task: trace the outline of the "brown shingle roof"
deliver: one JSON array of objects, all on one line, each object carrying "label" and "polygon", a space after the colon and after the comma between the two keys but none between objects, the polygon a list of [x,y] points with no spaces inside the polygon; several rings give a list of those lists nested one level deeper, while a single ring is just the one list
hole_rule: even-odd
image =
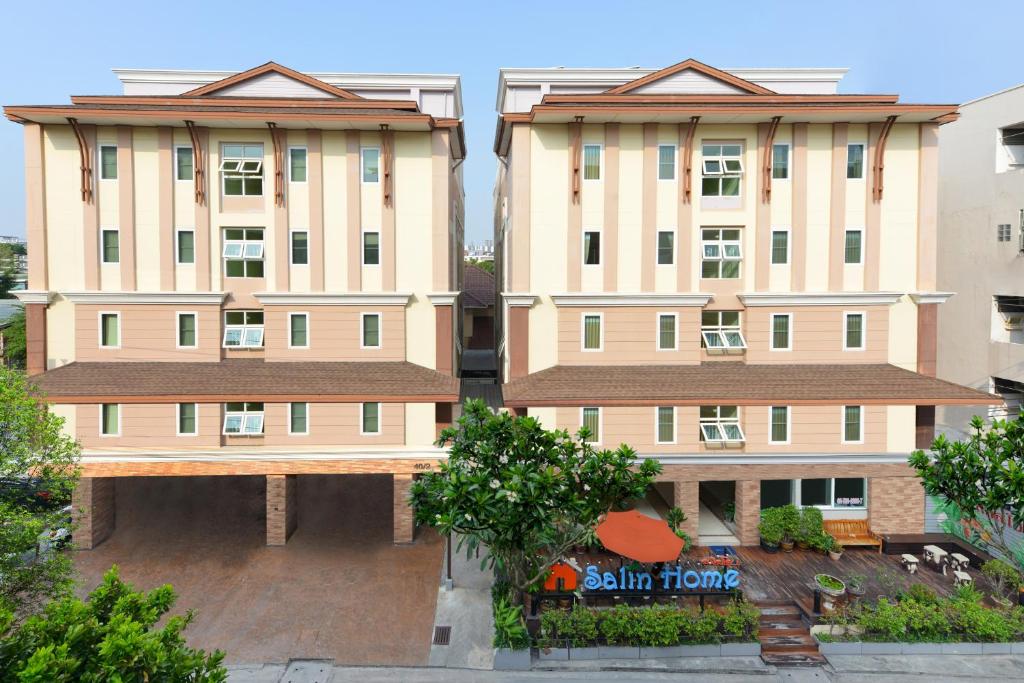
[{"label": "brown shingle roof", "polygon": [[695,405],[846,404],[929,405],[952,404],[982,405],[1003,403],[999,397],[886,364],[805,365],[761,364],[724,361],[690,365],[599,366],[555,366],[512,381],[503,386],[505,405],[515,407],[562,405]]},{"label": "brown shingle roof", "polygon": [[464,270],[464,279],[463,288],[464,306],[468,308],[486,308],[495,305],[495,280],[492,274],[475,265],[467,264]]},{"label": "brown shingle roof", "polygon": [[229,359],[216,362],[74,362],[31,378],[53,403],[137,402],[218,402],[227,400],[337,402],[368,400],[403,402],[457,402],[460,384],[456,378],[409,362],[266,362],[260,359]]}]

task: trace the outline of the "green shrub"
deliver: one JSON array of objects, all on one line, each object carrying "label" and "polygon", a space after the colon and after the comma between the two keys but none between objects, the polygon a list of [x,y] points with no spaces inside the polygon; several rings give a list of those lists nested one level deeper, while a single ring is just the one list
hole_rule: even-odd
[{"label": "green shrub", "polygon": [[978,602],[962,600],[953,600],[954,609],[949,611],[952,628],[967,639],[983,642],[1009,642],[1014,634],[1013,623],[998,611],[987,608]]},{"label": "green shrub", "polygon": [[823,516],[821,510],[816,507],[810,506],[799,509],[799,519],[797,531],[795,536],[797,540],[807,543],[813,547],[813,541],[817,540],[824,534],[823,529]]},{"label": "green shrub", "polygon": [[982,572],[987,582],[997,596],[1003,599],[1011,599],[1015,597],[1022,584],[1022,577],[1016,568],[1004,561],[998,559],[994,559],[983,563]]},{"label": "green shrub", "polygon": [[905,599],[912,600],[924,604],[935,604],[939,602],[939,598],[935,591],[923,584],[919,583],[915,583],[908,588],[905,594]]},{"label": "green shrub", "polygon": [[522,605],[511,605],[505,598],[501,597],[493,605],[494,631],[493,646],[499,648],[506,648],[514,650],[520,650],[528,648],[530,644],[530,639],[522,615]]},{"label": "green shrub", "polygon": [[541,647],[554,647],[568,644],[573,647],[583,647],[595,645],[601,639],[608,644],[648,647],[664,647],[680,644],[707,644],[720,642],[724,639],[750,641],[756,640],[760,613],[751,603],[736,601],[718,609],[708,606],[704,612],[692,607],[681,608],[671,605],[632,606],[621,604],[611,609],[600,609],[577,606],[572,609],[548,609],[541,613],[537,644]]},{"label": "green shrub", "polygon": [[785,532],[782,517],[780,512],[781,508],[768,508],[761,511],[761,518],[758,528],[761,538],[769,545],[778,545],[781,541]]},{"label": "green shrub", "polygon": [[880,598],[873,608],[865,609],[861,614],[858,620],[858,625],[864,629],[865,639],[887,641],[903,641],[906,628],[906,617],[898,605],[891,603],[885,598]]},{"label": "green shrub", "polygon": [[932,642],[940,642],[948,639],[951,628],[949,620],[945,611],[937,601],[927,602],[919,602],[915,600],[904,600],[899,605],[898,610],[902,612],[906,630],[907,639],[911,641]]}]

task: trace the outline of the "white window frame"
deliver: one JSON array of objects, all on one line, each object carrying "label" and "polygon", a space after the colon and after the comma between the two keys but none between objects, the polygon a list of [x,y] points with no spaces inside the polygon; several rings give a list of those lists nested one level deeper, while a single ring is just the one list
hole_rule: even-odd
[{"label": "white window frame", "polygon": [[[866,311],[843,311],[843,333],[842,342],[844,351],[857,352],[864,352],[867,348],[867,315]],[[847,346],[848,337],[847,335],[849,315],[857,315],[861,316],[861,347],[851,347]]]},{"label": "white window frame", "polygon": [[[97,313],[98,331],[98,346],[100,349],[113,350],[118,350],[122,348],[123,331],[121,311],[100,311]],[[103,342],[103,318],[110,315],[114,316],[117,320],[117,340],[115,345],[105,345]]]},{"label": "white window frame", "polygon": [[[587,183],[600,182],[605,178],[605,162],[604,147],[603,143],[597,142],[584,142],[580,148],[580,176],[582,181]],[[586,179],[586,147],[598,147],[598,178]]]},{"label": "white window frame", "polygon": [[[257,349],[264,348],[265,332],[266,321],[265,312],[254,309],[236,309],[223,311],[221,319],[223,328],[222,343],[222,348],[233,349]],[[244,322],[240,325],[227,323],[226,318],[227,314],[234,312],[243,312],[241,313],[257,312],[264,313],[264,323],[261,325],[250,325]],[[228,345],[225,343],[229,329],[241,329],[241,335],[240,344],[236,345]],[[246,344],[249,330],[253,330],[258,328],[260,331],[259,344]]]},{"label": "white window frame", "polygon": [[[383,174],[382,163],[382,156],[381,147],[377,146],[360,147],[360,163],[359,170],[360,184],[370,184],[375,185],[380,183]],[[377,152],[377,180],[365,180],[365,165],[366,164],[365,155],[368,150],[373,150]]]},{"label": "white window frame", "polygon": [[[743,250],[743,228],[732,226],[715,227],[711,226],[701,226],[700,231],[700,256],[701,266],[700,279],[719,280],[739,280],[744,277],[743,264],[744,259]],[[719,265],[719,272],[717,277],[705,277],[703,273],[703,263],[708,261],[717,261]],[[737,278],[724,278],[722,266],[725,262],[737,262],[739,266]],[[727,240],[723,238],[722,233],[727,230],[737,230],[741,234],[738,240]],[[706,230],[717,230],[720,234],[718,239],[705,239],[702,233]],[[726,257],[726,245],[737,246],[739,253],[734,257]],[[705,245],[715,246],[717,250],[717,257],[707,257]]]},{"label": "white window frame", "polygon": [[[789,266],[792,262],[792,236],[790,227],[771,227],[771,239],[769,245],[769,266]],[[786,256],[784,263],[776,263],[774,260],[774,239],[775,233],[786,233]]]},{"label": "white window frame", "polygon": [[[679,341],[679,334],[678,313],[674,312],[658,312],[656,315],[656,351],[678,351]],[[665,349],[661,345],[661,322],[663,317],[671,317],[673,320],[673,343],[671,347]]]},{"label": "white window frame", "polygon": [[[305,184],[308,182],[309,168],[309,155],[307,146],[303,145],[298,145],[294,146],[289,146],[287,155],[288,175],[288,183]],[[302,150],[306,152],[306,174],[307,180],[294,180],[292,176],[292,154],[293,150]]]},{"label": "white window frame", "polygon": [[[769,316],[769,351],[789,352],[793,350],[794,333],[793,318],[793,313],[771,313]],[[785,347],[776,347],[774,336],[774,321],[776,317],[788,317],[788,332],[787,339],[788,345]]]},{"label": "white window frame", "polygon": [[[359,337],[360,349],[366,349],[377,350],[383,348],[383,317],[382,312],[361,312],[360,316]],[[365,335],[365,319],[370,316],[375,316],[378,320],[378,344],[375,346],[370,346],[364,345]]]},{"label": "white window frame", "polygon": [[[582,312],[580,320],[580,326],[581,336],[580,347],[582,352],[587,353],[603,352],[604,348],[605,335],[604,316],[604,312]],[[586,318],[595,316],[599,318],[600,337],[599,342],[599,347],[595,349],[590,349],[586,348]]]},{"label": "white window frame", "polygon": [[[768,443],[771,445],[787,445],[791,443],[792,439],[792,408],[789,406],[772,405],[768,407]],[[786,412],[786,436],[785,440],[774,440],[772,432],[773,428],[773,411],[778,408],[783,408]]]},{"label": "white window frame", "polygon": [[[847,141],[847,157],[844,166],[844,178],[847,180],[865,180],[867,177],[867,172],[868,146],[866,141],[855,141]],[[851,178],[847,175],[850,161],[850,147],[858,146],[862,148],[861,173],[860,177]]]},{"label": "white window frame", "polygon": [[[265,253],[266,233],[266,228],[222,228],[222,258],[225,260],[241,260],[245,261],[252,260],[264,260]],[[259,240],[251,240],[244,237],[240,240],[227,239],[225,233],[227,229],[238,230],[246,231],[251,229],[263,231],[263,239]],[[228,254],[228,248],[233,245],[237,245],[242,249],[237,256]],[[258,246],[258,256],[248,254],[250,246],[254,247]]]},{"label": "white window frame", "polygon": [[[232,142],[222,142],[219,149],[220,161],[218,168],[220,175],[222,196],[229,197],[265,197],[265,180],[263,166],[266,150],[262,142]],[[226,157],[223,152],[226,145],[260,146],[261,154],[260,158],[250,157]],[[248,194],[245,190],[245,178],[258,177],[263,181],[260,194]],[[235,177],[242,178],[242,193],[229,195],[226,191],[226,180]],[[254,163],[256,168],[247,168],[243,170],[243,167]]]},{"label": "white window frame", "polygon": [[[231,437],[248,436],[264,436],[266,404],[262,411],[249,411],[245,406],[249,403],[258,403],[260,402],[238,401],[232,401],[232,403],[243,403],[243,409],[241,412],[237,411],[229,411],[227,408],[227,403],[223,403],[224,416],[222,426],[222,435]],[[229,416],[240,416],[242,419],[240,432],[227,432],[226,427]],[[249,416],[259,416],[259,431],[246,431]]]},{"label": "white window frame", "polygon": [[[710,195],[703,194],[703,184],[701,190],[701,197],[715,197],[729,199],[739,199],[743,197],[743,182],[745,171],[743,161],[746,150],[744,141],[723,141],[701,140],[701,181],[705,177],[725,178],[730,177],[739,178],[739,188],[736,195],[726,195],[722,193],[722,184],[719,182],[719,193]],[[722,147],[727,146],[740,146],[740,151],[738,156],[720,154],[716,156],[703,156],[704,147],[709,145]],[[738,170],[727,170],[727,161],[735,161],[740,165]],[[709,163],[718,163],[718,170],[709,170]]]},{"label": "white window frame", "polygon": [[[196,232],[194,228],[175,228],[175,241],[174,245],[175,257],[175,265],[195,266],[195,249],[196,245],[195,234]],[[181,253],[180,250],[180,235],[187,232],[192,234],[193,244],[193,260],[190,262],[185,262],[180,260]]]},{"label": "white window frame", "polygon": [[[310,403],[307,401],[301,401],[297,402],[289,402],[287,405],[288,419],[288,436],[308,436],[310,433]],[[299,403],[304,404],[305,406],[305,430],[300,432],[294,430],[293,423],[292,406]]]},{"label": "white window frame", "polygon": [[[673,445],[677,443],[678,423],[678,411],[676,406],[656,406],[654,410],[654,418],[655,440],[655,445]],[[660,438],[660,410],[663,408],[668,408],[672,410],[672,439],[668,441],[662,441]]]},{"label": "white window frame", "polygon": [[[673,182],[677,180],[678,174],[678,145],[674,144],[668,144],[662,143],[657,146],[657,180],[665,182]],[[662,165],[661,162],[661,148],[669,148],[673,150],[672,178],[661,178],[661,172]]]},{"label": "white window frame", "polygon": [[[176,311],[175,316],[175,349],[197,349],[199,345],[199,313],[196,311]],[[184,346],[180,344],[181,334],[181,329],[180,322],[182,316],[193,316],[195,321],[195,329],[194,331],[195,337],[193,345]]]},{"label": "white window frame", "polygon": [[[122,404],[116,403],[102,403],[98,405],[98,413],[99,421],[98,430],[100,438],[105,438],[120,437],[122,434]],[[117,413],[117,429],[116,433],[104,433],[104,418],[103,413],[104,407],[110,405],[115,406]]]},{"label": "white window frame", "polygon": [[595,440],[585,442],[595,446],[600,446],[602,442],[604,433],[603,424],[603,418],[604,416],[602,408],[598,406],[585,406],[580,408],[579,415],[579,428],[584,427],[584,411],[588,409],[597,410],[598,426],[597,434],[591,436],[596,436]]},{"label": "white window frame", "polygon": [[[382,266],[382,231],[379,229],[362,229],[360,235],[360,263],[361,267],[378,268]],[[378,240],[378,252],[377,254],[378,260],[377,264],[365,263],[366,251],[365,236],[369,233],[377,234]]]},{"label": "white window frame", "polygon": [[[116,182],[120,175],[118,152],[118,146],[115,144],[104,144],[97,145],[97,160],[99,168],[97,175],[100,181],[107,182]],[[115,158],[115,171],[117,175],[113,178],[108,178],[103,176],[103,151],[106,149],[113,149]]]},{"label": "white window frame", "polygon": [[[738,325],[727,325],[705,326],[702,321],[700,331],[705,351],[711,355],[726,354],[737,352],[742,353],[747,349],[747,343],[742,331],[743,311],[737,311],[740,321]],[[740,344],[733,344],[727,334],[738,334]],[[710,340],[716,338],[722,343],[718,345],[712,344]],[[719,323],[721,323],[721,311],[711,311],[719,314]]]},{"label": "white window frame", "polygon": [[[195,175],[195,170],[194,151],[192,145],[173,145],[173,170],[175,182],[194,183]],[[193,159],[193,174],[192,178],[183,179],[178,177],[178,151],[186,148]]]},{"label": "white window frame", "polygon": [[[310,317],[309,312],[289,312],[287,317],[288,321],[287,336],[287,349],[309,350],[311,341]],[[306,343],[303,345],[293,345],[292,341],[293,321],[296,317],[301,317],[305,318],[306,328]]]},{"label": "white window frame", "polygon": [[[604,247],[603,230],[600,228],[587,228],[581,231],[581,263],[584,268],[596,268],[604,265]],[[587,254],[586,245],[586,233],[596,233],[598,236],[599,247],[598,252],[598,262],[594,264],[587,263],[586,258]]]},{"label": "white window frame", "polygon": [[[364,402],[359,404],[359,420],[360,436],[378,436],[382,434],[383,412],[383,403],[379,402]],[[365,423],[364,406],[368,403],[375,404],[378,406],[377,411],[377,431],[373,432],[369,432],[365,431]]]},{"label": "white window frame", "polygon": [[[288,236],[288,260],[290,266],[309,267],[310,263],[310,231],[305,228],[290,228]],[[304,233],[306,236],[306,255],[307,259],[306,263],[296,263],[294,260],[294,235],[297,233]]]},{"label": "white window frame", "polygon": [[[789,182],[792,176],[792,148],[790,142],[773,142],[771,150],[771,162],[772,174],[770,177],[771,182]],[[774,151],[776,147],[784,147],[786,150],[786,162],[787,176],[784,178],[778,178],[774,177],[775,160],[774,155]]]},{"label": "white window frame", "polygon": [[[668,228],[666,229],[659,229],[656,231],[655,252],[655,263],[656,267],[668,267],[676,265],[677,236],[677,232],[675,228]],[[673,236],[672,240],[673,244],[672,253],[672,259],[670,263],[659,263],[660,253],[660,235],[663,233],[669,233]]]},{"label": "white window frame", "polygon": [[[721,417],[721,406],[716,404],[717,417],[713,418],[699,417],[699,426],[705,446],[710,448],[741,447],[746,443],[745,433],[742,428],[742,410],[740,406],[736,406],[737,410],[737,417],[725,419]],[[735,426],[739,433],[739,439],[729,439],[724,425]],[[710,439],[708,427],[715,427],[722,438],[716,439]]]},{"label": "white window frame", "polygon": [[[867,477],[807,477],[807,479],[824,479],[829,480],[829,498],[831,502],[829,505],[820,505],[804,504],[802,500],[802,484],[803,478],[786,479],[791,485],[791,502],[799,508],[810,507],[816,507],[821,510],[850,511],[866,511],[868,508],[868,484]],[[835,481],[840,478],[859,479],[864,480],[864,492],[862,505],[856,506],[835,506]]]},{"label": "white window frame", "polygon": [[[199,424],[200,414],[199,403],[195,402],[188,402],[184,403],[175,403],[175,431],[177,437],[195,437],[199,435]],[[181,407],[186,404],[195,406],[195,431],[190,433],[180,431],[181,425]]]},{"label": "white window frame", "polygon": [[[120,241],[120,232],[119,228],[105,227],[99,229],[99,243],[98,247],[99,253],[99,257],[101,265],[119,265],[120,263],[121,246]],[[118,234],[118,261],[105,261],[105,246],[104,233],[111,232]]]},{"label": "white window frame", "polygon": [[[844,229],[843,256],[843,264],[852,266],[855,265],[863,265],[865,260],[865,250],[866,230],[862,227],[848,227]],[[851,232],[859,232],[861,236],[860,241],[860,260],[856,262],[846,262],[846,242],[847,234]]]},{"label": "white window frame", "polygon": [[[865,405],[860,405],[849,404],[841,406],[840,418],[841,438],[842,445],[856,445],[865,443],[865,434],[864,430],[865,420]],[[857,407],[859,410],[859,426],[860,438],[857,440],[847,440],[846,436],[846,409],[852,407]]]}]

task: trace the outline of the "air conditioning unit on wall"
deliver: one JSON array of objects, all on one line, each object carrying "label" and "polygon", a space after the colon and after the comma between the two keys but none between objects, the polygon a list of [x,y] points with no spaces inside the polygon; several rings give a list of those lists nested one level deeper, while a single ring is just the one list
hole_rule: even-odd
[{"label": "air conditioning unit on wall", "polygon": [[1003,314],[1003,319],[1004,329],[1011,331],[1016,331],[1024,329],[1024,314]]}]

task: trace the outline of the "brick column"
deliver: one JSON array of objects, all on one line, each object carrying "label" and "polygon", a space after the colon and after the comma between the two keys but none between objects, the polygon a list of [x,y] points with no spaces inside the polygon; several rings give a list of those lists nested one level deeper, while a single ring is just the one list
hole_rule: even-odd
[{"label": "brick column", "polygon": [[108,538],[115,528],[115,486],[113,478],[97,478],[83,477],[79,481],[72,495],[72,518],[74,526],[73,537],[75,545],[80,550],[91,550]]},{"label": "brick column", "polygon": [[453,337],[453,305],[435,305],[436,349],[435,369],[439,372],[449,375],[453,375],[454,348]]},{"label": "brick column", "polygon": [[24,307],[25,313],[26,357],[26,374],[30,376],[44,372],[46,368],[47,347],[46,332],[47,303],[26,303]]},{"label": "brick column", "polygon": [[905,477],[876,477],[868,479],[868,492],[869,522],[871,530],[879,534],[921,534],[924,530],[925,498],[924,490],[918,478],[911,476]]},{"label": "brick column", "polygon": [[284,546],[297,527],[297,475],[266,475],[266,528],[267,546]]},{"label": "brick column", "polygon": [[699,504],[699,481],[675,481],[674,486],[674,506],[680,508],[686,515],[687,519],[682,523],[682,528],[696,544],[698,538],[698,529],[700,509]]},{"label": "brick column", "polygon": [[410,490],[415,475],[409,474],[393,474],[393,540],[395,544],[408,544],[414,542],[415,526],[413,510],[409,502]]},{"label": "brick column", "polygon": [[[932,303],[919,303],[917,307],[917,373],[932,377],[936,377],[937,339],[937,316],[938,304]],[[918,449],[930,449],[935,436],[935,406],[918,405],[916,409],[915,432],[915,444]]]},{"label": "brick column", "polygon": [[755,480],[735,481],[735,521],[737,528],[737,535],[741,545],[757,545],[759,541],[758,525],[760,520],[760,480]]},{"label": "brick column", "polygon": [[504,301],[509,307],[506,333],[506,353],[509,357],[509,380],[529,375],[529,315],[530,309],[537,300],[536,296],[528,294],[503,294]]}]

